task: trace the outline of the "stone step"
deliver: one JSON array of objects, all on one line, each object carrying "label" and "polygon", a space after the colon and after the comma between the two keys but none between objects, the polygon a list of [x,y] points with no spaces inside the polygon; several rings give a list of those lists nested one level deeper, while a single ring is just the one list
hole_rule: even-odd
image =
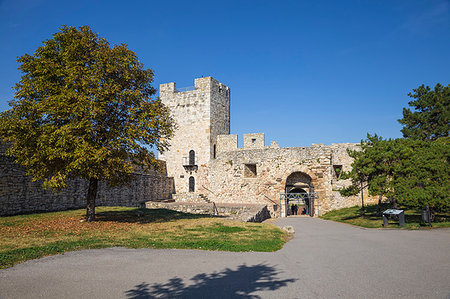
[{"label": "stone step", "polygon": [[162,208],[181,212],[197,214],[205,214],[216,215],[228,218],[249,222],[261,222],[271,217],[266,205],[245,205],[219,204],[213,205],[213,204],[194,202],[176,202],[168,203],[151,201],[146,203],[146,208],[154,209],[158,209]]},{"label": "stone step", "polygon": [[160,202],[168,203],[175,202],[175,199],[166,199]]}]

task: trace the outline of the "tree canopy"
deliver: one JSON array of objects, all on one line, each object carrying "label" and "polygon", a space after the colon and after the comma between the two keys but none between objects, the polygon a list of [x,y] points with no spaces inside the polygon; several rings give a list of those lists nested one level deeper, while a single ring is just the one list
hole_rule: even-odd
[{"label": "tree canopy", "polygon": [[422,85],[416,89],[413,89],[413,93],[409,93],[408,96],[415,99],[408,103],[410,107],[414,107],[414,112],[407,108],[403,108],[403,118],[398,121],[404,126],[401,131],[405,138],[410,138],[426,140],[434,140],[440,137],[447,137],[450,129],[449,120],[450,122],[450,85],[444,86],[438,83],[432,91],[430,87]]},{"label": "tree canopy", "polygon": [[427,141],[412,139],[392,139],[384,140],[380,137],[368,135],[367,139],[361,143],[362,151],[350,151],[349,155],[355,160],[352,164],[352,170],[344,174],[343,178],[348,178],[352,179],[352,185],[339,191],[345,196],[357,194],[362,182],[368,189],[369,195],[379,195],[392,199],[396,202],[421,209],[427,206],[444,211],[450,210],[450,200],[448,194],[450,194],[450,170],[449,166],[450,158],[450,143],[449,136],[432,141]]},{"label": "tree canopy", "polygon": [[389,198],[394,202],[421,209],[429,207],[435,210],[450,211],[450,140],[448,136],[450,105],[450,84],[446,88],[438,83],[433,91],[423,85],[408,95],[416,100],[409,102],[409,106],[415,107],[415,113],[404,107],[403,114],[403,119],[399,120],[404,126],[402,131],[405,138],[393,139],[384,139],[376,135],[368,135],[366,140],[361,141],[361,151],[349,151],[349,155],[353,158],[352,170],[343,174],[342,178],[351,179],[352,185],[339,191],[344,196],[355,195],[364,188],[368,189],[369,195]]},{"label": "tree canopy", "polygon": [[367,188],[369,195],[388,195],[390,186],[386,183],[388,179],[387,165],[392,165],[393,156],[386,155],[385,147],[389,145],[380,137],[367,135],[367,140],[361,141],[360,150],[348,150],[349,156],[354,159],[352,165],[352,169],[341,176],[342,179],[350,179],[352,183],[349,187],[340,190],[341,195],[346,196],[356,195],[359,191],[361,193],[362,209],[362,214],[365,214],[364,209],[363,190]]},{"label": "tree canopy", "polygon": [[446,211],[450,211],[450,137],[443,137],[433,141],[424,141],[420,140],[404,139],[398,142],[397,148],[402,157],[398,162],[396,169],[396,175],[392,182],[396,192],[391,196],[396,196],[399,202],[405,205],[421,208],[429,207],[435,210]]},{"label": "tree canopy", "polygon": [[88,221],[94,220],[95,199],[98,180],[104,180],[114,184],[130,180],[134,169],[138,166],[148,167],[157,163],[151,148],[163,151],[169,147],[168,142],[173,133],[174,125],[168,110],[158,98],[152,98],[157,91],[152,87],[153,75],[152,69],[144,69],[136,54],[124,44],[111,46],[106,39],[100,37],[87,26],[77,28],[64,26],[51,38],[45,41],[32,55],[26,54],[18,58],[20,65],[19,69],[23,74],[20,81],[15,85],[15,98],[10,103],[11,109],[0,114],[0,137],[11,144],[8,154],[15,157],[17,162],[25,167],[34,180],[42,180],[44,186],[56,189],[65,187],[68,178],[80,177],[89,180],[88,203]]}]

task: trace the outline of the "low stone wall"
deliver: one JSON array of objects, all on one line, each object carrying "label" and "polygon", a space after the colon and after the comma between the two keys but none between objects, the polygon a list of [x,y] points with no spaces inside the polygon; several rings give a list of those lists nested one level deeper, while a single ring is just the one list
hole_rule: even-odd
[{"label": "low stone wall", "polygon": [[195,214],[205,214],[222,216],[233,219],[249,222],[261,222],[271,217],[266,205],[262,205],[242,204],[238,205],[224,204],[215,204],[217,205],[207,203],[185,202],[175,202],[171,203],[155,202],[148,201],[144,207],[151,209],[166,209]]},{"label": "low stone wall", "polygon": [[191,192],[187,193],[178,193],[172,194],[172,198],[178,202],[196,202],[202,203],[206,202],[204,200],[199,194]]},{"label": "low stone wall", "polygon": [[[73,179],[68,182],[68,187],[56,193],[51,190],[43,189],[41,182],[33,182],[30,176],[26,176],[24,168],[14,163],[12,158],[4,155],[5,145],[0,144],[0,216],[47,211],[57,211],[71,209],[84,208],[86,205],[86,199],[88,184],[87,180],[79,179]],[[150,171],[145,173],[136,174],[136,178],[128,185],[116,187],[110,187],[104,182],[100,182],[96,202],[97,206],[132,206],[139,207],[144,206],[146,201],[152,200],[169,199],[174,190],[173,179],[154,171]]]}]

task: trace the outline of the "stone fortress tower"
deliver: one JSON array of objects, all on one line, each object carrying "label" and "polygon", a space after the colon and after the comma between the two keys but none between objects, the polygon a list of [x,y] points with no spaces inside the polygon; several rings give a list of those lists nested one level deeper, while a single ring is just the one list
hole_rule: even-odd
[{"label": "stone fortress tower", "polygon": [[198,190],[207,184],[208,169],[210,160],[215,158],[217,149],[216,140],[217,135],[230,135],[230,88],[210,77],[195,79],[195,86],[178,90],[175,83],[160,84],[160,97],[163,103],[169,108],[176,123],[177,129],[171,141],[171,146],[169,150],[159,154],[159,159],[167,162],[167,175],[174,178],[175,190],[177,199],[197,196]]},{"label": "stone fortress tower", "polygon": [[244,143],[242,149],[238,145],[238,136],[230,133],[230,88],[210,77],[195,79],[195,87],[178,90],[175,83],[160,84],[160,99],[169,108],[177,126],[174,136],[170,142],[170,150],[159,154],[159,159],[166,162],[168,176],[173,177],[174,185],[173,198],[178,205],[174,208],[179,209],[181,204],[194,204],[213,205],[215,209],[232,205],[236,207],[262,206],[267,208],[274,217],[289,215],[289,206],[296,205],[302,207],[302,214],[318,216],[324,212],[339,208],[357,205],[360,201],[359,196],[342,197],[338,190],[350,184],[350,180],[340,180],[340,174],[351,169],[352,160],[347,153],[347,149],[358,150],[358,144],[344,143],[327,145],[315,144],[309,147],[300,147],[280,148],[274,140],[267,147],[263,133],[244,134]]}]

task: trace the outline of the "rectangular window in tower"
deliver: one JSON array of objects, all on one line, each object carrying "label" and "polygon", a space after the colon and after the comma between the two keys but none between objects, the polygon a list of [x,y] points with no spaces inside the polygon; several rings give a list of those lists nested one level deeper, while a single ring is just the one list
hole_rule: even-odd
[{"label": "rectangular window in tower", "polygon": [[256,164],[245,164],[244,167],[244,177],[249,178],[256,178],[257,176],[257,169]]}]

